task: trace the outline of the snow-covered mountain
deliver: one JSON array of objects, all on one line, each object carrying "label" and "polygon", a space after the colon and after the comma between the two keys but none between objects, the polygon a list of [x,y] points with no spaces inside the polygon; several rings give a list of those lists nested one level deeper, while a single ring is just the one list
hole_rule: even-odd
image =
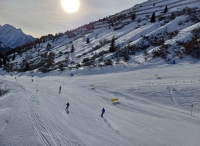
[{"label": "snow-covered mountain", "polygon": [[17,29],[11,25],[7,24],[6,24],[2,26],[0,26],[0,40],[4,46],[9,46],[10,48],[14,48],[18,46],[20,46],[26,44],[35,40],[36,39],[32,37],[32,36],[24,34],[21,29]]},{"label": "snow-covered mountain", "polygon": [[149,62],[154,62],[154,60],[159,58],[166,63],[172,63],[173,60],[180,61],[190,56],[196,59],[200,59],[200,53],[199,49],[200,43],[198,40],[200,36],[200,12],[200,0],[155,0],[153,1],[148,1],[134,6],[128,9],[108,17],[103,18],[80,27],[76,29],[67,31],[64,33],[59,33],[54,36],[52,35],[43,36],[34,42],[15,49],[18,54],[15,60],[9,63],[11,65],[8,71],[22,71],[28,64],[28,70],[41,71],[46,72],[58,69],[62,70],[67,69],[79,69],[96,68],[112,65],[117,65],[135,62],[135,65],[142,64]]}]

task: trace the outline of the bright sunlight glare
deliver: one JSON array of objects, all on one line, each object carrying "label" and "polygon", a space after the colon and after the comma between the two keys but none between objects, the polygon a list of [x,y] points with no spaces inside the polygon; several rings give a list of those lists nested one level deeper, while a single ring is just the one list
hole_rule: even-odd
[{"label": "bright sunlight glare", "polygon": [[79,8],[79,4],[80,6],[79,0],[61,0],[61,4],[64,10],[69,13],[73,13],[77,11]]}]

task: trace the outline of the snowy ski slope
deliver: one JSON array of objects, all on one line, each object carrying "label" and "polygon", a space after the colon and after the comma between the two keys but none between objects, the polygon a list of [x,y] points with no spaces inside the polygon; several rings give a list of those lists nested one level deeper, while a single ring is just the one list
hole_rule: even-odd
[{"label": "snowy ski slope", "polygon": [[[24,145],[35,146],[64,146],[68,145],[75,146],[145,146],[145,145],[152,146],[199,146],[200,142],[199,138],[200,136],[200,101],[199,94],[200,88],[199,63],[186,63],[171,65],[160,63],[160,65],[154,64],[138,65],[136,68],[133,63],[126,67],[124,66],[112,67],[104,69],[84,70],[73,71],[74,76],[70,78],[70,72],[54,72],[46,74],[34,74],[33,78],[30,74],[25,74],[13,73],[13,77],[3,72],[1,73],[7,77],[1,77],[1,88],[6,88],[10,90],[8,94],[0,97],[0,146],[20,146]],[[119,104],[112,104],[110,99],[115,97],[119,98]],[[103,119],[99,116],[103,107],[106,111]],[[70,102],[69,113],[65,111],[66,102]],[[190,114],[190,104],[194,104],[192,116]],[[61,94],[58,93],[59,86],[63,86]],[[95,84],[95,89],[90,89],[90,84]],[[157,78],[154,77],[157,73]],[[33,79],[33,84],[30,79]]]},{"label": "snowy ski slope", "polygon": [[[56,70],[45,74],[37,72],[37,69],[33,71],[33,75],[29,72],[23,73],[12,72],[12,77],[10,74],[0,70],[1,75],[0,84],[1,89],[9,89],[10,92],[0,97],[0,146],[110,146],[200,146],[200,99],[199,95],[200,89],[200,65],[199,60],[193,59],[188,56],[181,60],[178,58],[170,58],[176,61],[176,65],[168,64],[163,60],[158,58],[154,59],[150,58],[146,63],[142,52],[138,52],[127,62],[120,60],[120,64],[115,64],[102,68],[94,68],[90,69],[82,67],[78,69],[66,70],[62,72]],[[69,62],[81,63],[84,58],[91,57],[96,53],[109,49],[110,43],[105,44],[95,51],[91,50],[104,39],[111,40],[114,35],[116,39],[116,45],[124,46],[139,43],[142,39],[141,35],[153,36],[163,32],[166,30],[170,33],[176,30],[180,30],[176,37],[164,41],[173,46],[177,40],[187,40],[191,38],[191,30],[199,27],[200,23],[192,24],[189,22],[179,26],[178,23],[180,20],[184,21],[187,16],[180,16],[163,26],[158,22],[152,24],[145,15],[149,14],[151,16],[152,12],[156,11],[156,15],[162,11],[166,4],[170,4],[168,13],[180,10],[186,7],[200,7],[200,0],[186,0],[180,1],[170,0],[158,0],[154,1],[148,1],[139,5],[135,6],[137,16],[143,20],[139,23],[133,21],[129,18],[124,21],[131,22],[121,29],[114,31],[108,28],[108,23],[95,23],[95,29],[86,33],[77,33],[77,38],[68,38],[64,35],[54,42],[50,41],[43,43],[39,46],[40,51],[32,49],[22,54],[21,58],[18,54],[15,60],[10,62],[20,67],[23,59],[30,57],[28,61],[39,60],[40,54],[47,53],[46,48],[48,42],[53,46],[49,51],[55,53],[54,64],[64,60],[68,54],[63,53],[70,50],[72,43],[76,49],[74,53],[69,54]],[[119,98],[119,103],[115,104],[111,103],[111,98]],[[106,111],[103,119],[99,116],[103,107]],[[103,56],[105,60],[112,57],[112,53],[108,53]],[[70,102],[69,112],[65,111],[66,102]],[[156,47],[150,46],[146,51],[150,52]],[[128,14],[131,9],[124,10],[122,13]],[[86,43],[86,37],[90,37],[90,44]],[[62,86],[62,91],[59,95],[59,86]],[[191,114],[191,105],[194,104],[192,115]],[[96,89],[91,89],[90,85],[94,85]],[[154,2],[156,3],[155,8],[151,8]],[[70,77],[71,71],[75,76]],[[99,57],[94,60],[98,62]],[[62,55],[58,55],[61,51]]]}]

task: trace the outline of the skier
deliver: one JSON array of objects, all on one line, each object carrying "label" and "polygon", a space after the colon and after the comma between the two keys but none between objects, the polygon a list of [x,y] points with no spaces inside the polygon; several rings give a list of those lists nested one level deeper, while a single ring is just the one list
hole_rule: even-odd
[{"label": "skier", "polygon": [[101,116],[103,119],[103,114],[105,113],[105,109],[103,107]]},{"label": "skier", "polygon": [[66,110],[68,110],[70,104],[69,103],[68,101],[66,105],[68,106],[66,106]]},{"label": "skier", "polygon": [[59,88],[59,95],[61,92],[61,85]]},{"label": "skier", "polygon": [[71,77],[73,77],[73,73],[71,73]]},{"label": "skier", "polygon": [[33,83],[33,78],[32,81]]}]

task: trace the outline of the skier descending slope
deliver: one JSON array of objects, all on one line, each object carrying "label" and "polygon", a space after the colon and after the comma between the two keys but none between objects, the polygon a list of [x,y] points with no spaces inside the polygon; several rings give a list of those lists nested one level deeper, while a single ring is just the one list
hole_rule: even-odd
[{"label": "skier descending slope", "polygon": [[103,119],[103,114],[105,113],[105,109],[103,107],[101,116]]},{"label": "skier descending slope", "polygon": [[59,88],[59,95],[61,92],[61,85]]},{"label": "skier descending slope", "polygon": [[68,101],[66,105],[68,105],[66,107],[67,112],[68,111],[69,105],[70,105]]}]

